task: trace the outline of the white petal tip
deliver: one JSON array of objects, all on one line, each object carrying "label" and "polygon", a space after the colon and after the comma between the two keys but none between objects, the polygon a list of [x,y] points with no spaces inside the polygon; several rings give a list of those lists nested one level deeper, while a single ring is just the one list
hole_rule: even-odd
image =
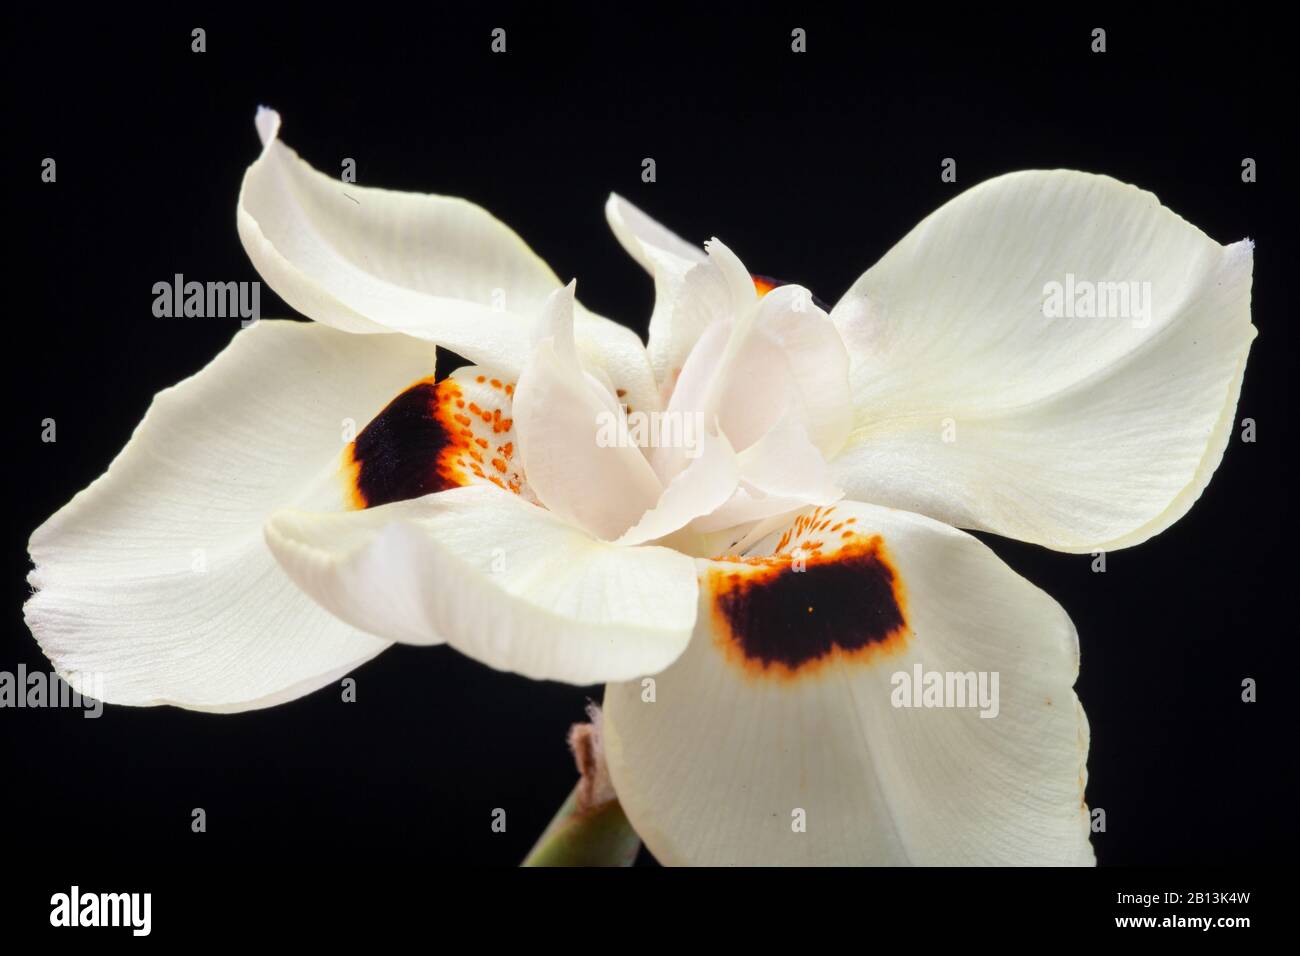
[{"label": "white petal tip", "polygon": [[255,118],[255,125],[264,148],[277,138],[281,120],[277,111],[268,107],[259,105]]},{"label": "white petal tip", "polygon": [[558,309],[565,311],[571,310],[575,298],[576,278],[567,284],[551,292],[546,303],[546,311]]},{"label": "white petal tip", "polygon": [[715,261],[724,260],[730,268],[737,269],[749,276],[738,256],[725,243],[715,236],[712,236],[704,243],[704,247],[709,256]]}]

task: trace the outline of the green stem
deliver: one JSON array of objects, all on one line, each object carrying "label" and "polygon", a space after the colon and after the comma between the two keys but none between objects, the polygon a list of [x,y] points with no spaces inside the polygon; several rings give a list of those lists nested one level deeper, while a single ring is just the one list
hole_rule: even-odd
[{"label": "green stem", "polygon": [[578,810],[576,786],[523,862],[524,867],[592,866],[631,866],[639,852],[640,842],[616,799],[585,810]]}]

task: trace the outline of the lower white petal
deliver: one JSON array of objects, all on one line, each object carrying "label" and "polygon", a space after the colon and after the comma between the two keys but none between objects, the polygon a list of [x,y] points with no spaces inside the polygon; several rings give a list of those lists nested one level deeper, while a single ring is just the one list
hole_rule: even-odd
[{"label": "lower white petal", "polygon": [[275,563],[262,541],[262,524],[276,508],[297,502],[313,508],[346,508],[349,494],[341,461],[351,422],[365,424],[391,398],[395,385],[433,374],[433,346],[398,336],[355,336],[310,323],[262,321],[237,334],[229,347],[197,375],[158,394],[143,421],[107,472],[35,531],[30,540],[34,594],[24,608],[28,624],[48,657],[73,686],[111,703],[143,705],[168,703],[201,710],[230,711],[277,704],[327,684],[385,648],[388,643],[341,623],[301,593]]},{"label": "lower white petal", "polygon": [[[806,513],[783,533],[771,535],[742,559],[701,561],[700,617],[690,647],[673,666],[654,677],[653,700],[641,680],[608,686],[604,700],[606,752],[616,790],[629,819],[656,857],[668,864],[1091,864],[1089,814],[1083,803],[1088,729],[1072,688],[1079,666],[1074,626],[1057,603],[1009,569],[975,538],[921,516],[845,502]],[[927,673],[998,675],[996,716],[982,718],[980,707],[895,707],[896,673],[913,673],[917,664]]]},{"label": "lower white petal", "polygon": [[344,621],[391,640],[420,644],[443,641],[490,666],[535,678],[589,684],[661,669],[677,657],[689,639],[695,616],[697,584],[692,559],[661,547],[628,548],[596,540],[549,512],[492,486],[475,485],[345,514],[277,513],[266,526],[266,540],[289,575],[309,594]]}]

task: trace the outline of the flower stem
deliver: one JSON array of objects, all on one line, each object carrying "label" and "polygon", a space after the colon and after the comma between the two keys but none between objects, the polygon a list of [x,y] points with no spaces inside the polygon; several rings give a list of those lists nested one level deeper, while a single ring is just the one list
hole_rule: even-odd
[{"label": "flower stem", "polygon": [[578,804],[579,787],[575,787],[523,862],[524,867],[550,867],[571,866],[578,867],[631,866],[639,852],[640,840],[628,821],[617,798],[582,810]]}]

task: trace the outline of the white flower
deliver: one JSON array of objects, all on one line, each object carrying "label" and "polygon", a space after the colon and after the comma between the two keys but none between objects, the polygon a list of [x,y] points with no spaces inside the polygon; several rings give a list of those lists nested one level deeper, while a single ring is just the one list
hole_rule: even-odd
[{"label": "white flower", "polygon": [[[1088,727],[1074,692],[1079,642],[1065,611],[958,527],[980,529],[1076,553],[1128,547],[1156,534],[1187,511],[1223,456],[1250,344],[1251,244],[1219,245],[1141,191],[1104,177],[1064,171],[1009,174],[965,192],[923,221],[825,313],[801,287],[759,285],[722,242],[693,247],[615,196],[606,211],[620,242],[654,275],[657,297],[647,349],[630,330],[588,312],[514,233],[474,204],[343,184],[312,170],[278,140],[278,115],[258,113],[264,151],[246,175],[237,213],[241,240],[266,283],[315,323],[259,321],[200,373],[161,394],[110,470],[33,533],[29,625],[54,665],[78,689],[96,674],[107,702],[233,711],[278,704],[330,683],[393,643],[447,644],[496,668],[578,684],[605,682],[606,757],[624,810],[653,853],[667,863],[1091,863],[1084,792]],[[1144,321],[1044,314],[1044,289],[1070,276],[1096,283],[1149,283]],[[997,674],[997,718],[970,707],[895,707],[893,674]],[[694,442],[642,447],[630,439],[636,415],[703,423]],[[435,342],[476,363],[434,380]]]}]

